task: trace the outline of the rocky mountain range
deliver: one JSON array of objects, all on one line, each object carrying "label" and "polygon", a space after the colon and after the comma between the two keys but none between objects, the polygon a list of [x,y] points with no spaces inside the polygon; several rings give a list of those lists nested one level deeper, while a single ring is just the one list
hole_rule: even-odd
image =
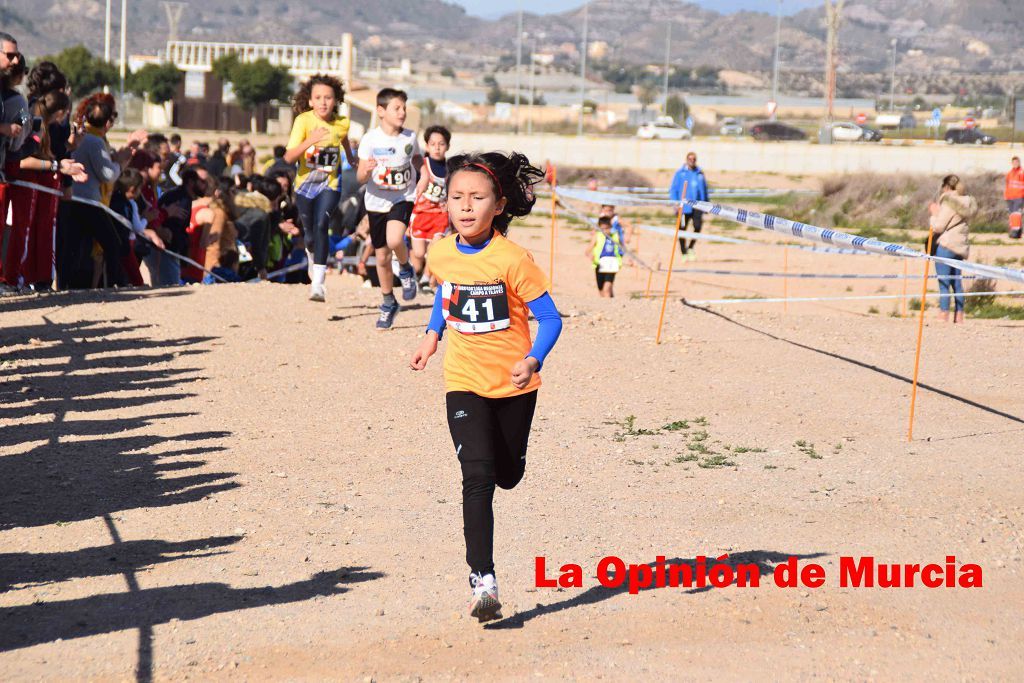
[{"label": "rocky mountain range", "polygon": [[[241,3],[237,0],[206,0],[202,3],[128,0],[129,52],[154,54],[163,47],[169,35],[168,6],[182,6],[178,37],[192,40],[338,44],[342,32],[353,32],[362,54],[387,59],[402,56],[469,67],[481,58],[513,51],[516,28],[514,15],[491,21],[469,16],[460,6],[441,0],[335,0],[327,4],[316,0],[292,0],[286,3]],[[897,40],[897,59],[901,70],[945,72],[980,72],[1024,69],[1024,2],[1017,0],[847,0],[840,36],[841,69],[871,73],[888,68],[891,39]],[[662,62],[670,24],[672,63],[691,66],[706,65],[743,71],[765,71],[771,68],[775,37],[775,15],[748,11],[725,14],[676,0],[592,0],[589,4],[589,39],[603,43],[609,60],[631,63]],[[80,42],[99,54],[103,48],[104,4],[103,0],[1,0],[0,29],[16,35],[28,56],[46,54]],[[813,7],[783,19],[782,56],[787,71],[821,71],[825,30],[823,7]],[[544,49],[568,51],[581,40],[583,7],[565,13],[544,15],[526,14],[524,28]],[[112,51],[117,54],[120,3],[114,0]]]}]

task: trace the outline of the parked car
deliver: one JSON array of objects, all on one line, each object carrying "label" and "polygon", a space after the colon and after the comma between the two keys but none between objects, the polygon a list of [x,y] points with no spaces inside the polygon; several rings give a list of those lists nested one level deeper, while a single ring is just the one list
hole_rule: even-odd
[{"label": "parked car", "polygon": [[878,128],[885,129],[914,129],[917,125],[916,120],[912,113],[906,112],[901,114],[893,113],[887,113],[876,115],[875,124]]},{"label": "parked car", "polygon": [[689,139],[693,136],[690,130],[676,123],[669,117],[660,117],[653,122],[644,124],[637,129],[636,136],[643,139],[667,139],[682,140]]},{"label": "parked car", "polygon": [[807,136],[802,130],[786,124],[768,121],[755,124],[750,129],[751,134],[755,140],[762,141],[795,140],[806,140]]},{"label": "parked car", "polygon": [[864,136],[864,132],[862,128],[854,123],[844,122],[836,122],[831,124],[832,141],[837,142],[852,142],[861,141]]},{"label": "parked car", "polygon": [[869,142],[877,142],[883,139],[884,135],[880,130],[867,126],[860,126],[863,133],[863,140]]},{"label": "parked car", "polygon": [[997,141],[995,137],[987,134],[976,128],[951,128],[946,131],[944,138],[947,144],[973,144],[980,145],[984,144],[989,145],[993,144]]},{"label": "parked car", "polygon": [[722,121],[719,133],[724,136],[738,136],[743,134],[743,127],[739,120],[733,117],[725,117]]}]

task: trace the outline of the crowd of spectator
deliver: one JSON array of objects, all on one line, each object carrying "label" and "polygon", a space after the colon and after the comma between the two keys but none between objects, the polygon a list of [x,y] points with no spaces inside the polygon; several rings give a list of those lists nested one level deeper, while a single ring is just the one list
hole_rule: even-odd
[{"label": "crowd of spectator", "polygon": [[[120,115],[115,97],[104,92],[81,97],[73,108],[67,80],[54,63],[43,61],[28,67],[14,37],[0,32],[0,73],[2,77],[2,109],[0,113],[0,210],[6,218],[0,250],[0,292],[6,294],[37,291],[149,285],[153,286],[267,279],[282,282],[308,282],[305,245],[294,195],[295,165],[285,161],[285,147],[275,147],[272,156],[261,160],[251,142],[192,140],[185,146],[180,136],[138,130],[130,132],[124,145],[113,146],[107,137]],[[356,231],[364,214],[353,170],[346,162],[343,170],[345,194],[329,228],[333,256],[355,255],[365,237],[365,228]],[[365,259],[352,259],[351,270],[366,274]]]}]

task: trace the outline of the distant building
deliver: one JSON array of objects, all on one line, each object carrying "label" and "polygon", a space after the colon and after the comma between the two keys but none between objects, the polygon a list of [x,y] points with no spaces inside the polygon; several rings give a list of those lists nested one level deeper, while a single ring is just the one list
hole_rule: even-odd
[{"label": "distant building", "polygon": [[[254,118],[258,132],[267,132],[273,120],[279,130],[290,126],[290,115],[286,107],[278,108],[263,104],[254,111],[244,110],[236,103],[229,83],[223,83],[212,73],[212,65],[219,58],[233,54],[246,63],[266,58],[271,64],[286,67],[296,79],[307,78],[316,73],[328,73],[339,77],[352,91],[352,68],[356,54],[351,34],[342,34],[340,45],[330,46],[236,43],[195,41],[168,41],[163,59],[175,64],[185,75],[174,101],[171,123],[176,127],[215,130],[247,130]],[[373,111],[345,111],[355,120],[364,119],[368,123]],[[351,99],[342,106],[346,109],[355,101]],[[411,68],[408,63],[402,65],[407,70]],[[355,109],[365,108],[356,103]]]}]

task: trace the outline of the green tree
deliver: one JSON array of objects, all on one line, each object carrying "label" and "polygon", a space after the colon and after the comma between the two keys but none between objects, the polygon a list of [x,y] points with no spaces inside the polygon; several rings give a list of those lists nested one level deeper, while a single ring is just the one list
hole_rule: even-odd
[{"label": "green tree", "polygon": [[683,98],[676,94],[672,94],[667,98],[665,106],[665,113],[673,118],[676,122],[683,122],[689,115],[689,108],[688,104]]},{"label": "green tree", "polygon": [[657,90],[653,85],[646,83],[639,85],[637,92],[637,97],[644,111],[657,99]]},{"label": "green tree", "polygon": [[232,79],[232,74],[235,68],[241,63],[236,53],[232,52],[215,59],[212,63],[211,68],[212,72],[217,78],[223,82],[230,82]]},{"label": "green tree", "polygon": [[291,96],[292,78],[286,67],[273,66],[265,57],[251,62],[237,64],[230,71],[230,81],[239,104],[247,110],[275,100],[286,100]]},{"label": "green tree", "polygon": [[418,103],[421,111],[425,116],[433,116],[437,109],[437,104],[432,98],[428,98],[423,100]]},{"label": "green tree", "polygon": [[446,66],[441,69],[440,76],[448,78],[454,78],[455,74],[454,70],[450,66]]},{"label": "green tree", "polygon": [[148,63],[132,76],[129,82],[129,90],[141,97],[145,95],[150,103],[159,104],[172,100],[183,77],[183,73],[172,63],[155,64]]},{"label": "green tree", "polygon": [[56,55],[44,57],[45,60],[54,62],[66,77],[74,95],[79,97],[87,95],[106,86],[111,86],[119,81],[119,71],[113,64],[94,57],[84,45],[77,45],[65,49]]},{"label": "green tree", "polygon": [[499,102],[510,102],[514,101],[513,96],[501,89],[496,82],[495,82],[487,92],[487,100],[488,104],[493,105]]}]

